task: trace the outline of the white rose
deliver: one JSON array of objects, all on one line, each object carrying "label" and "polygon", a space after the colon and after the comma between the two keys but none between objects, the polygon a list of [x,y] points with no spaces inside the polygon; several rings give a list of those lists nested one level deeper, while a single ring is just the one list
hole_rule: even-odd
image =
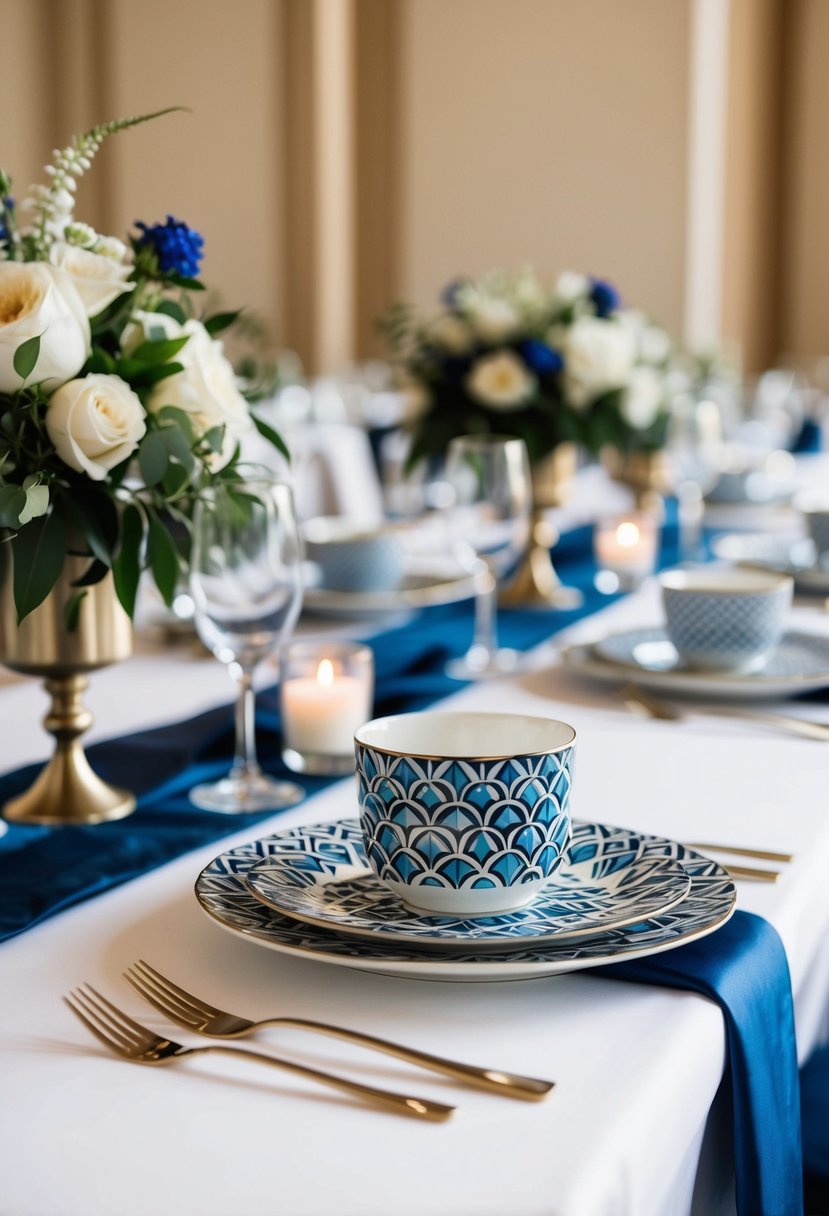
[{"label": "white rose", "polygon": [[495,409],[509,411],[519,408],[533,395],[536,387],[536,379],[517,356],[508,350],[486,356],[476,361],[465,382],[466,390],[480,402]]},{"label": "white rose", "polygon": [[120,295],[133,289],[135,284],[127,282],[131,271],[131,266],[120,265],[111,258],[64,242],[54,242],[50,254],[53,264],[60,267],[70,275],[89,317],[95,317],[100,313]]},{"label": "white rose", "polygon": [[633,428],[639,430],[647,429],[656,420],[663,402],[665,393],[664,378],[652,367],[644,365],[633,368],[629,383],[620,401],[620,412],[625,421]]},{"label": "white rose", "polygon": [[569,305],[589,295],[591,288],[590,279],[580,272],[566,271],[559,275],[554,288],[554,296],[559,303]]},{"label": "white rose", "polygon": [[461,318],[449,313],[444,313],[436,317],[428,323],[426,333],[428,340],[434,343],[451,354],[462,355],[468,352],[472,345],[472,334],[468,324]]},{"label": "white rose", "polygon": [[81,299],[69,275],[61,269],[42,262],[22,263],[3,261],[0,265],[0,391],[10,393],[21,388],[23,381],[14,369],[13,360],[16,349],[27,339],[40,335],[41,340],[38,360],[27,384],[41,383],[49,391],[77,374],[89,354],[91,343],[89,322]]},{"label": "white rose", "polygon": [[479,295],[469,300],[468,311],[471,322],[478,336],[485,342],[496,343],[506,340],[516,332],[520,325],[520,317],[512,303],[502,298]]},{"label": "white rose", "polygon": [[[129,321],[125,327],[120,340],[121,349],[125,355],[130,356],[145,341],[151,338],[170,339],[184,336],[184,331],[181,324],[165,313],[159,313],[137,310],[132,313]],[[175,362],[183,362],[182,356],[177,356]]]},{"label": "white rose", "polygon": [[665,364],[671,354],[672,344],[669,335],[660,327],[653,325],[647,325],[640,337],[640,356],[645,362],[657,365]]},{"label": "white rose", "polygon": [[[200,321],[188,320],[182,327],[165,316],[167,336],[188,336],[187,343],[174,359],[183,366],[183,370],[159,382],[148,399],[148,411],[156,412],[166,406],[174,406],[186,412],[190,417],[198,436],[222,424],[225,428],[223,449],[210,461],[214,471],[220,469],[230,460],[238,439],[253,429],[247,403],[239,391],[231,364],[224,355],[222,343],[213,339]],[[150,314],[154,325],[156,314]]]},{"label": "white rose", "polygon": [[72,380],[58,388],[50,400],[45,419],[47,431],[59,457],[71,468],[97,481],[103,480],[108,471],[128,458],[136,448],[146,431],[145,412],[137,395],[120,377],[114,375],[90,374],[83,378]]},{"label": "white rose", "polygon": [[635,338],[629,330],[615,322],[589,316],[584,316],[577,319],[565,334],[562,352],[565,362],[565,376],[568,399],[576,409],[587,406],[591,400],[608,391],[625,387],[630,379],[636,352]]}]

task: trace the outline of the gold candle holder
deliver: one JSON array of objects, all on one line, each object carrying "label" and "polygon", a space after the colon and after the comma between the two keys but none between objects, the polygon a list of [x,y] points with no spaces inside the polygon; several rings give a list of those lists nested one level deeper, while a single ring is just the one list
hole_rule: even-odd
[{"label": "gold candle holder", "polygon": [[71,585],[88,567],[88,559],[67,556],[59,582],[44,602],[18,624],[14,602],[11,560],[4,560],[0,580],[0,662],[14,671],[42,678],[53,701],[43,724],[56,740],[54,755],[27,792],[3,805],[2,814],[8,820],[29,824],[86,825],[126,817],[136,806],[133,794],[107,784],[92,771],[79,740],[94,722],[91,712],[83,705],[82,695],[88,684],[87,673],[129,657],[132,651],[132,624],[118,601],[111,575],[86,590],[75,629],[68,629],[65,617],[66,604],[77,589]]}]

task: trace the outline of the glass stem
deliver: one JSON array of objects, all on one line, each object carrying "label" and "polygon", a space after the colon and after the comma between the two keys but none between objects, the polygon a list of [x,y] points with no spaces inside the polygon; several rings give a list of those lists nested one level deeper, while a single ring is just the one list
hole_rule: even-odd
[{"label": "glass stem", "polygon": [[679,487],[677,492],[680,552],[680,561],[690,563],[701,559],[702,526],[704,505],[701,489],[693,483],[685,483]]},{"label": "glass stem", "polygon": [[235,712],[235,752],[231,775],[234,779],[241,779],[258,775],[261,771],[257,761],[255,734],[255,695],[252,682],[253,670],[234,663],[230,669],[237,683],[237,698]]},{"label": "glass stem", "polygon": [[480,658],[493,656],[497,649],[497,581],[491,566],[483,557],[476,571],[475,580],[475,599],[474,634],[471,652]]}]

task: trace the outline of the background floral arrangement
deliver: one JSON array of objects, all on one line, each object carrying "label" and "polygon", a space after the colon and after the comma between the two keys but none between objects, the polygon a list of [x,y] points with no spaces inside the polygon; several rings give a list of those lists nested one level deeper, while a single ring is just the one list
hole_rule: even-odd
[{"label": "background floral arrangement", "polygon": [[236,320],[236,312],[200,317],[192,300],[204,289],[198,278],[204,240],[197,232],[169,216],[163,224],[138,223],[127,244],[74,219],[74,192],[105,137],[171,111],[164,111],[99,125],[55,153],[46,184],[33,187],[31,196],[16,208],[8,175],[0,170],[0,530],[14,557],[14,594],[19,620],[45,599],[60,576],[67,553],[90,559],[70,603],[69,620],[79,611],[85,588],[113,572],[118,599],[132,616],[141,571],[148,567],[168,605],[186,565],[188,529],[193,503],[206,486],[222,485],[243,511],[245,506],[238,466],[240,439],[254,427],[286,455],[278,434],[251,413],[216,335]]},{"label": "background floral arrangement", "polygon": [[486,431],[523,437],[533,462],[566,440],[578,441],[594,454],[607,444],[625,450],[653,450],[663,445],[667,416],[667,371],[672,349],[669,336],[638,311],[622,309],[616,290],[606,282],[573,272],[563,273],[552,288],[546,287],[530,269],[517,272],[494,271],[479,279],[462,279],[447,286],[438,312],[422,321],[405,305],[394,306],[381,323],[403,383],[420,398],[414,409],[412,461],[442,453],[451,437]]}]

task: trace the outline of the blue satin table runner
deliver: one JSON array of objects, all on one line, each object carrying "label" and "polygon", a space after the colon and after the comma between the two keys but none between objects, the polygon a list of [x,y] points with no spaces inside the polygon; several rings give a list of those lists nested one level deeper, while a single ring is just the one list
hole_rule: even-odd
[{"label": "blue satin table runner", "polygon": [[[0,842],[0,940],[13,936],[66,908],[149,871],[189,851],[261,820],[263,816],[222,816],[193,808],[187,795],[194,783],[219,777],[227,770],[233,742],[232,711],[225,705],[183,722],[100,743],[88,750],[93,765],[104,778],[133,790],[138,796],[138,810],[125,820],[82,829],[11,826]],[[803,1210],[798,1083],[790,977],[785,953],[775,930],[761,918],[739,912],[711,937],[655,957],[602,968],[601,976],[697,991],[717,1002],[724,1012],[734,1113],[737,1210],[741,1216],[795,1216]],[[463,604],[428,609],[412,624],[393,628],[371,640],[377,671],[376,714],[422,709],[460,687],[442,671],[447,659],[464,651],[471,637],[471,605]],[[524,610],[502,613],[499,623],[502,643],[525,651],[610,601],[594,591],[590,527],[568,532],[554,552],[561,579],[585,591],[585,605],[572,613]],[[257,737],[264,768],[275,774],[288,775],[280,761],[280,734],[275,692],[261,695],[257,708]],[[37,765],[0,777],[0,803],[28,787],[41,766]],[[662,565],[676,561],[676,529],[665,529]],[[309,795],[324,787],[330,779],[299,777]]]}]

